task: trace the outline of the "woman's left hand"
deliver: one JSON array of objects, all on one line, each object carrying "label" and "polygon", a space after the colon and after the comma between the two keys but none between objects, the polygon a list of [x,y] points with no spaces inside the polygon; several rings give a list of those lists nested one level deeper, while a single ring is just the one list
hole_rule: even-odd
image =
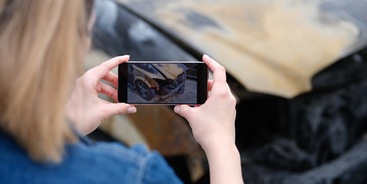
[{"label": "woman's left hand", "polygon": [[104,94],[118,102],[117,98],[118,94],[116,89],[100,81],[102,80],[107,81],[117,88],[118,82],[118,77],[110,71],[120,64],[129,60],[129,56],[119,56],[111,59],[89,70],[83,75],[77,79],[75,87],[67,103],[67,115],[74,124],[77,130],[86,135],[87,134],[93,131],[100,125],[102,120],[106,119],[114,115],[121,114],[136,113],[136,108],[132,105],[121,103],[111,103],[99,98],[98,93]]}]

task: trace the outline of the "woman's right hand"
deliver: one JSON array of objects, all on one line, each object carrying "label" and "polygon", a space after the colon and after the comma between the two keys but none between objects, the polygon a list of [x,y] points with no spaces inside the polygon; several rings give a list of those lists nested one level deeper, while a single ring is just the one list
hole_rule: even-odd
[{"label": "woman's right hand", "polygon": [[195,138],[201,146],[205,149],[215,145],[222,140],[228,141],[234,144],[235,142],[235,129],[234,124],[236,113],[235,104],[236,106],[236,99],[232,94],[226,80],[226,73],[225,68],[211,58],[204,54],[203,60],[213,73],[213,80],[208,80],[208,87],[209,95],[207,101],[203,105],[195,107],[191,107],[187,105],[179,105],[175,107],[174,111],[187,119],[192,129]]},{"label": "woman's right hand", "polygon": [[225,68],[205,54],[202,59],[213,73],[213,80],[208,80],[208,86],[209,96],[207,100],[203,105],[195,107],[191,107],[187,105],[179,105],[175,107],[174,111],[180,115],[187,119],[192,129],[195,138],[204,150],[208,159],[210,172],[210,180],[212,184],[215,183],[222,184],[220,183],[232,184],[243,183],[241,168],[241,162],[239,153],[235,143],[235,133],[236,99],[232,94],[226,80],[226,73]]}]

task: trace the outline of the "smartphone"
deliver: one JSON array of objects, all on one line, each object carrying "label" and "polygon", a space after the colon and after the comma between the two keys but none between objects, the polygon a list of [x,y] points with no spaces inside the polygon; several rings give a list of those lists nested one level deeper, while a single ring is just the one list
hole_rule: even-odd
[{"label": "smartphone", "polygon": [[131,104],[143,104],[174,105],[181,104],[196,105],[205,103],[208,93],[207,89],[208,71],[206,64],[200,61],[129,61],[118,66],[118,75],[119,79],[118,86],[118,100],[121,102]]}]

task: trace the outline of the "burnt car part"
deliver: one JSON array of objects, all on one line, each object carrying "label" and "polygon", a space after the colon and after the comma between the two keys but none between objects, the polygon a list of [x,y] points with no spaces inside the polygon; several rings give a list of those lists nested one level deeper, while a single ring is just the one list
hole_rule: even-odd
[{"label": "burnt car part", "polygon": [[182,0],[173,1],[159,0],[154,1],[146,0],[117,0],[124,4],[130,11],[156,27],[167,36],[181,42],[175,42],[188,47],[199,49],[210,55],[226,67],[228,72],[238,81],[250,91],[291,98],[312,89],[310,82],[312,76],[320,70],[332,64],[339,58],[349,54],[363,47],[367,40],[364,31],[367,25],[365,19],[366,13],[361,8],[367,2],[350,3],[343,0],[297,1],[285,0],[273,1],[269,0],[253,1],[248,0],[242,1],[234,0],[218,1],[214,3],[208,1]]},{"label": "burnt car part", "polygon": [[367,176],[361,173],[367,173],[367,159],[365,155],[366,148],[367,114],[367,65],[367,48],[363,49],[344,58],[317,74],[313,79],[313,85],[317,86],[317,90],[298,96],[292,100],[271,96],[264,98],[253,98],[242,102],[237,106],[237,110],[243,112],[237,115],[236,126],[237,144],[243,152],[244,177],[245,181],[264,184],[273,183],[307,183],[316,184],[320,183],[343,184],[351,183],[358,184],[366,183]]}]

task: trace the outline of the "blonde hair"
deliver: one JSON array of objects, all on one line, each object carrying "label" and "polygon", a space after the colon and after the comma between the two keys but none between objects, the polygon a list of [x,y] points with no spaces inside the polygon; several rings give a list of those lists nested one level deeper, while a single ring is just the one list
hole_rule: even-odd
[{"label": "blonde hair", "polygon": [[76,137],[66,121],[65,110],[66,102],[70,94],[71,88],[77,76],[82,69],[81,47],[85,36],[86,25],[85,2],[81,0],[0,0],[0,121],[0,129],[9,134],[25,149],[33,160],[40,161],[50,161],[57,162],[61,161],[65,143],[76,141]]}]

